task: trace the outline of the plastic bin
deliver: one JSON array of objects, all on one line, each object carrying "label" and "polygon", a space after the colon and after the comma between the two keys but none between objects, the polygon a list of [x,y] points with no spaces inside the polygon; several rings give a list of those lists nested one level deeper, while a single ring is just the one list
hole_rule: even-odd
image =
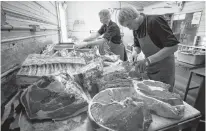
[{"label": "plastic bin", "polygon": [[205,55],[196,55],[184,53],[179,51],[178,53],[177,60],[183,62],[194,65],[200,65],[205,63]]}]

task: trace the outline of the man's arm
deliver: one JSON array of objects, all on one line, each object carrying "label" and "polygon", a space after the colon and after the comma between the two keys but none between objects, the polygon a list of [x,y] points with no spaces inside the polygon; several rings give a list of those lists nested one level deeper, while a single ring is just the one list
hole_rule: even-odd
[{"label": "man's arm", "polygon": [[153,55],[149,56],[148,58],[150,62],[150,64],[157,62],[173,54],[175,53],[173,52],[176,52],[178,48],[178,45],[176,45],[169,47],[165,47],[158,52]]},{"label": "man's arm", "polygon": [[97,32],[93,34],[92,34],[88,37],[83,40],[85,42],[91,41],[99,37],[101,35]]},{"label": "man's arm", "polygon": [[92,41],[100,36],[105,33],[105,25],[102,25],[100,29],[95,33],[89,36],[89,37],[84,39],[83,41],[86,42]]},{"label": "man's arm", "polygon": [[156,36],[161,42],[163,47],[162,49],[153,55],[149,56],[148,58],[152,64],[159,61],[173,54],[177,51],[179,42],[174,35],[171,29],[167,23],[164,19],[163,17],[159,16],[152,20],[152,35]]},{"label": "man's arm", "polygon": [[91,41],[87,42],[88,47],[89,46],[92,46],[102,44],[111,40],[111,38],[115,36],[117,32],[117,28],[118,29],[116,26],[112,26],[108,28],[106,32],[105,33],[104,26],[102,26],[99,30],[99,32],[98,30],[99,35],[104,34],[102,39],[94,40],[96,41]]},{"label": "man's arm", "polygon": [[93,46],[103,44],[106,42],[108,42],[107,39],[101,38],[103,39],[94,40],[96,41],[91,41],[87,42],[87,46]]},{"label": "man's arm", "polygon": [[74,47],[77,48],[83,48],[84,47],[97,45],[107,42],[107,39],[103,38],[104,39],[93,40],[96,38],[100,36],[104,33],[104,25],[98,30],[99,31],[95,33],[89,37],[83,40],[84,41]]}]

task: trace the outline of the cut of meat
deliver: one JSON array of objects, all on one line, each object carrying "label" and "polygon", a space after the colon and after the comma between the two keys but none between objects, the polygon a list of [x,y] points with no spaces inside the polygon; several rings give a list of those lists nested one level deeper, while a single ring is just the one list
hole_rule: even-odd
[{"label": "cut of meat", "polygon": [[168,90],[170,86],[170,85],[155,81],[151,80],[145,80],[141,82],[137,82],[134,87],[135,87],[136,94],[136,98],[141,99],[145,100],[144,101],[152,111],[153,111],[158,115],[168,118],[179,119],[183,117],[184,113],[184,106],[183,101],[179,95],[174,93],[169,92]]},{"label": "cut of meat", "polygon": [[152,123],[152,118],[150,113],[147,107],[141,99],[137,100],[138,99],[133,100],[132,93],[130,88],[115,88],[113,89],[107,89],[103,91],[102,91],[93,97],[92,102],[90,102],[89,107],[89,115],[93,121],[97,122],[96,123],[104,128],[111,130],[120,131],[145,131],[149,128],[151,121]]},{"label": "cut of meat", "polygon": [[75,72],[77,73],[74,73],[74,78],[75,76],[76,82],[77,80],[79,84],[86,89],[88,89],[90,92],[92,88],[98,79],[102,76],[103,72],[103,64],[101,59],[98,59],[96,60],[92,62],[91,62],[85,66],[80,69]]},{"label": "cut of meat", "polygon": [[123,71],[123,70],[121,71],[116,71],[103,75],[103,77],[101,77],[101,78],[96,81],[98,82],[96,82],[98,87],[100,91],[108,88],[128,87],[133,87],[133,84],[131,79],[128,79],[128,73]]},{"label": "cut of meat", "polygon": [[105,54],[107,55],[102,55],[101,58],[105,61],[111,62],[115,62],[120,59],[120,56],[118,55],[111,55]]},{"label": "cut of meat", "polygon": [[[73,116],[74,114],[78,114],[86,110],[88,104],[89,98],[77,83],[75,83],[67,74],[67,76],[43,77],[37,82],[28,87],[22,94],[21,97],[21,102],[24,106],[26,110],[27,114],[30,119],[51,119],[58,120],[67,118]],[[65,78],[66,77],[66,80],[64,80]]]},{"label": "cut of meat", "polygon": [[98,80],[97,85],[100,91],[103,90],[107,89],[108,88],[117,88],[128,87],[132,87],[133,86],[132,81],[133,80],[127,79],[116,79],[109,81],[110,80],[106,81],[103,81],[102,78]]},{"label": "cut of meat", "polygon": [[[35,82],[36,82],[36,78],[39,79],[43,76],[48,76],[55,75],[61,73],[73,73],[77,70],[79,70],[82,66],[81,64],[77,64],[67,63],[68,64],[60,63],[55,63],[53,64],[40,65],[22,66],[21,68],[17,74],[17,83],[21,85],[25,85],[29,84],[29,85]],[[28,80],[29,79],[31,80]]]},{"label": "cut of meat", "polygon": [[75,50],[70,51],[67,56],[71,57],[75,57],[84,58],[84,59],[87,64],[91,62],[93,60],[99,57],[98,53],[97,52],[98,49],[95,47],[91,49],[78,49],[74,51]]},{"label": "cut of meat", "polygon": [[159,87],[163,89],[163,90],[167,90],[168,91],[170,87],[170,85],[168,84],[163,83],[163,82],[151,80],[146,80],[142,82],[144,84],[150,87],[153,87],[150,89],[157,87]]},{"label": "cut of meat", "polygon": [[[142,130],[149,127],[144,127],[144,125],[150,125],[148,124],[144,124],[144,119],[146,119],[144,113],[145,110],[143,102],[132,102],[134,103],[130,103],[122,105],[121,105],[117,103],[113,103],[108,105],[103,105],[98,103],[94,103],[91,108],[95,108],[95,106],[97,106],[96,109],[99,109],[96,111],[96,115],[98,116],[93,116],[97,118],[96,121],[103,124],[105,126],[112,129],[119,131],[137,131]],[[93,109],[92,111],[94,112]]]},{"label": "cut of meat", "polygon": [[128,73],[123,70],[120,71],[116,70],[118,71],[109,72],[105,74],[103,74],[103,71],[102,60],[100,59],[96,61],[87,65],[79,70],[75,76],[76,80],[79,81],[80,85],[85,88],[89,90],[91,95],[93,96],[100,91],[109,88],[115,88],[132,87],[133,85],[132,80],[128,79]]}]

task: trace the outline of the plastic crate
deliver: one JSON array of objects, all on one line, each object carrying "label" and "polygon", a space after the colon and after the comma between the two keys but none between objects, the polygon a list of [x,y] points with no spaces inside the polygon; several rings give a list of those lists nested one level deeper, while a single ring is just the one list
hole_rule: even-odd
[{"label": "plastic crate", "polygon": [[178,53],[177,60],[183,62],[194,65],[200,65],[205,63],[205,55],[196,55],[184,53],[179,51]]}]

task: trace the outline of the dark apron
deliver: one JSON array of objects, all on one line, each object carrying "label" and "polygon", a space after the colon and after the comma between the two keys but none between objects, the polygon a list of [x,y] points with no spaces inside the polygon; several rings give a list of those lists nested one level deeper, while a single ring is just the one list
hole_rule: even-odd
[{"label": "dark apron", "polygon": [[109,41],[109,42],[102,44],[99,45],[99,51],[101,55],[104,55],[105,54],[105,50],[109,50],[115,54],[120,56],[120,58],[122,61],[126,61],[127,60],[127,56],[126,52],[125,47],[122,43],[120,44],[114,44],[113,42]]},{"label": "dark apron", "polygon": [[[147,67],[146,71],[149,78],[152,80],[160,81],[171,85],[171,88],[169,90],[171,93],[173,90],[173,88],[175,80],[175,63],[174,54],[170,56],[169,56],[166,58]],[[146,36],[142,38],[138,38],[142,52],[144,53],[145,57],[148,57],[156,53],[161,50],[161,49],[154,44],[151,39],[147,32],[146,35]],[[147,31],[147,26],[146,29]]]}]

